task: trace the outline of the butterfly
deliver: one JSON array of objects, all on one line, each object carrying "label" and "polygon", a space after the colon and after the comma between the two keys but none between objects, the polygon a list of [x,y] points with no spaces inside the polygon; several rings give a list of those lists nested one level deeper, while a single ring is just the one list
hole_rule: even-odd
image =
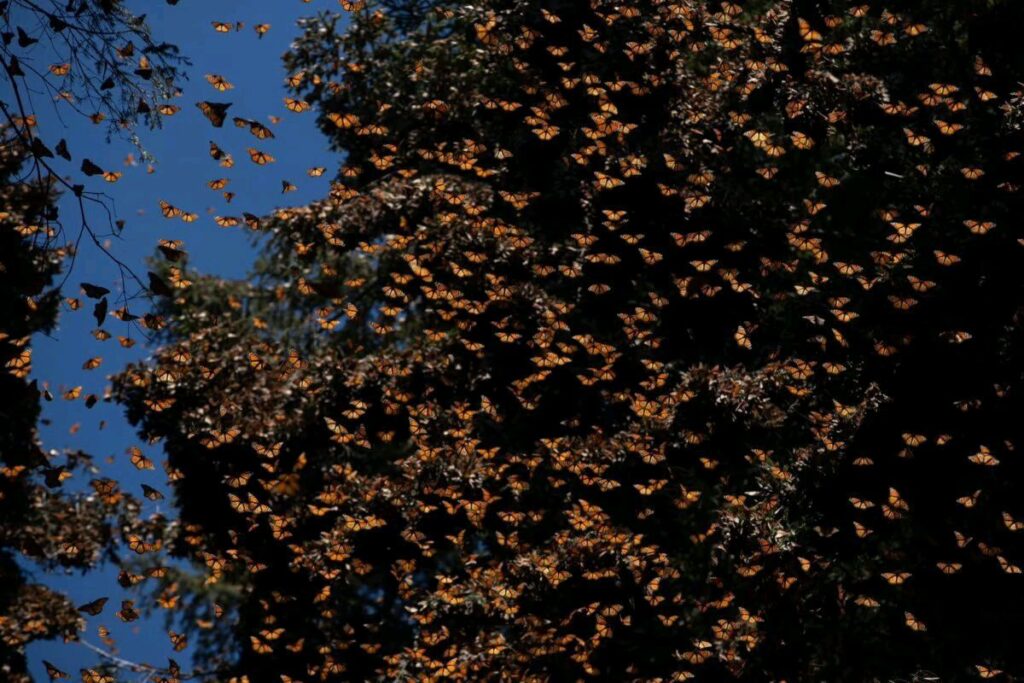
[{"label": "butterfly", "polygon": [[916,632],[920,632],[927,631],[927,628],[925,624],[914,616],[911,612],[905,610],[904,616],[907,627]]},{"label": "butterfly", "polygon": [[911,576],[911,572],[884,572],[880,575],[888,583],[891,585],[903,585]]},{"label": "butterfly", "polygon": [[143,491],[144,495],[148,500],[155,501],[164,500],[164,495],[160,491],[146,484],[141,484]]},{"label": "butterfly", "polygon": [[51,663],[45,660],[42,660],[48,676],[52,682],[52,680],[70,678],[69,674],[61,670]]},{"label": "butterfly", "polygon": [[1003,670],[988,665],[976,664],[975,667],[980,678],[985,679],[989,679],[994,678],[1002,674]]},{"label": "butterfly", "polygon": [[218,128],[222,127],[226,117],[227,111],[232,105],[232,103],[215,102],[207,101],[198,101],[196,105],[213,126]]},{"label": "butterfly", "polygon": [[229,33],[233,28],[237,31],[241,30],[244,26],[244,25],[241,21],[234,24],[232,22],[212,21],[211,23],[215,31],[219,33]]},{"label": "butterfly", "polygon": [[249,128],[250,133],[259,139],[266,139],[275,137],[271,129],[256,121],[234,116],[233,120],[236,126],[240,128]]},{"label": "butterfly", "polygon": [[250,157],[251,161],[259,165],[263,165],[274,162],[275,158],[269,154],[250,147],[247,151]]},{"label": "butterfly", "polygon": [[108,597],[101,597],[81,605],[77,609],[80,611],[90,615],[91,616],[96,616],[100,614],[108,601]]},{"label": "butterfly", "polygon": [[752,342],[751,342],[748,330],[741,324],[734,333],[734,340],[737,345],[748,350],[752,349]]},{"label": "butterfly", "polygon": [[223,76],[216,74],[208,74],[204,76],[208,83],[217,90],[222,92],[234,88],[233,84],[227,81]]}]

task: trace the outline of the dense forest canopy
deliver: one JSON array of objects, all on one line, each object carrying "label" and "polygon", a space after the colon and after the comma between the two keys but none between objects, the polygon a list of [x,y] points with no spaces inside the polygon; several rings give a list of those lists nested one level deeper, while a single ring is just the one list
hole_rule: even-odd
[{"label": "dense forest canopy", "polygon": [[[341,0],[342,10],[301,19],[301,36],[284,56],[291,114],[312,111],[339,164],[328,195],[312,204],[216,218],[222,227],[253,231],[261,254],[250,277],[236,281],[197,271],[180,240],[163,239],[149,267],[151,359],[120,370],[111,391],[143,438],[163,448],[176,516],[142,518],[114,481],[99,482],[101,508],[80,521],[95,532],[97,547],[124,544],[122,580],[139,588],[139,604],[166,611],[171,644],[195,647],[194,668],[151,661],[137,666],[153,680],[303,681],[346,680],[867,681],[1013,679],[1024,675],[1019,643],[1024,631],[1024,475],[1018,453],[1024,302],[1021,192],[1024,55],[1018,44],[1024,6],[1009,1],[854,3],[821,0],[588,2]],[[53,321],[45,302],[59,264],[17,228],[30,221],[11,211],[3,282],[10,378],[22,392],[27,336]],[[21,431],[4,436],[5,478],[21,515],[37,514],[30,487],[48,471],[6,456],[32,454],[34,408],[22,401]],[[255,138],[242,163],[269,164],[270,127],[234,116]],[[0,632],[15,657],[31,624],[21,610],[7,610]],[[33,616],[39,636],[76,629],[68,615]],[[227,103],[197,102],[215,129],[227,124]],[[212,167],[231,155],[211,141]],[[188,219],[188,211],[166,204],[164,217]],[[20,584],[8,602],[18,606],[31,588]]]}]

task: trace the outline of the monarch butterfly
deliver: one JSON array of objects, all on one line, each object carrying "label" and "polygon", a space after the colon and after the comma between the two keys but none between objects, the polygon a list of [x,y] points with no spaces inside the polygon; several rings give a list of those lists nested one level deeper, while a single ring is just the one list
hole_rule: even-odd
[{"label": "monarch butterfly", "polygon": [[214,142],[210,140],[209,147],[209,152],[211,157],[216,160],[221,160],[226,157],[231,156],[225,152]]},{"label": "monarch butterfly", "polygon": [[953,135],[964,128],[963,124],[957,123],[949,123],[940,119],[936,119],[934,122],[941,134],[948,136]]},{"label": "monarch butterfly", "polygon": [[986,665],[976,664],[975,667],[981,679],[989,679],[994,678],[1002,674],[1003,670]]},{"label": "monarch butterfly", "polygon": [[136,446],[132,446],[128,450],[132,464],[139,470],[150,470],[155,468],[153,462],[144,455],[141,449]]},{"label": "monarch butterfly", "polygon": [[1004,573],[1017,575],[1024,574],[1024,571],[1017,565],[1010,563],[1006,558],[1001,555],[997,555],[997,560]]},{"label": "monarch butterfly", "polygon": [[978,167],[962,167],[960,170],[962,175],[969,180],[975,180],[981,177],[985,174],[984,170]]},{"label": "monarch butterfly", "polygon": [[963,496],[956,499],[957,503],[969,509],[974,507],[977,503],[983,490],[979,489],[967,496]]},{"label": "monarch butterfly", "polygon": [[210,431],[209,436],[199,440],[206,448],[211,449],[230,443],[242,433],[239,427],[231,427],[224,431],[215,429]]},{"label": "monarch butterfly", "polygon": [[1005,525],[1009,530],[1014,532],[1024,530],[1024,521],[1014,519],[1008,512],[1002,512],[1002,518]]},{"label": "monarch butterfly", "polygon": [[250,639],[252,650],[258,654],[270,654],[273,650],[271,645],[259,639],[255,636],[250,636]]},{"label": "monarch butterfly", "polygon": [[808,21],[802,18],[798,18],[798,31],[801,38],[806,42],[816,42],[824,40],[822,34],[812,28]]},{"label": "monarch butterfly", "polygon": [[928,88],[937,94],[944,96],[953,94],[959,91],[958,86],[951,84],[931,83]]},{"label": "monarch butterfly", "polygon": [[940,561],[935,564],[942,574],[949,575],[957,573],[961,570],[963,564],[955,562],[948,562]]},{"label": "monarch butterfly", "polygon": [[250,157],[251,161],[259,165],[263,165],[274,162],[275,158],[269,154],[250,147],[247,151]]},{"label": "monarch butterfly", "polygon": [[115,614],[122,622],[131,622],[136,620],[140,617],[140,613],[134,608],[134,601],[130,600],[123,600],[121,604],[121,609]]},{"label": "monarch butterfly", "polygon": [[890,487],[888,495],[888,503],[895,508],[905,510],[910,510],[909,506],[896,488]]},{"label": "monarch butterfly", "polygon": [[962,224],[969,229],[971,234],[978,235],[982,235],[986,234],[996,226],[996,223],[989,221],[980,221],[973,219],[965,219]]},{"label": "monarch butterfly", "polygon": [[925,624],[914,616],[911,612],[905,610],[904,615],[905,623],[910,629],[916,632],[923,632],[928,630]]},{"label": "monarch butterfly", "polygon": [[926,136],[919,134],[908,128],[904,128],[903,131],[908,142],[913,146],[925,146],[930,143],[930,139]]},{"label": "monarch butterfly", "polygon": [[998,466],[1001,461],[992,455],[989,449],[985,446],[981,445],[978,452],[968,457],[968,461],[978,465],[987,466]]},{"label": "monarch butterfly", "polygon": [[827,189],[834,187],[840,184],[839,179],[816,170],[815,175],[819,185]]},{"label": "monarch butterfly", "polygon": [[600,189],[606,190],[607,189],[613,189],[624,185],[625,181],[606,174],[602,172],[595,172],[595,179],[596,177],[595,185]]},{"label": "monarch butterfly", "polygon": [[158,501],[164,499],[164,495],[158,490],[146,484],[142,484],[143,494],[146,499],[153,501]]},{"label": "monarch butterfly", "polygon": [[91,616],[97,616],[102,612],[109,598],[105,597],[101,597],[92,601],[91,601],[77,607],[77,610],[85,613]]},{"label": "monarch butterfly", "polygon": [[234,117],[233,121],[238,128],[248,128],[250,133],[258,139],[264,139],[276,137],[271,129],[255,120],[246,119],[241,117]]},{"label": "monarch butterfly", "polygon": [[345,129],[359,126],[361,122],[356,114],[348,113],[343,113],[331,112],[327,114],[327,118],[339,128]]},{"label": "monarch butterfly", "polygon": [[227,81],[223,76],[216,74],[206,74],[205,78],[209,84],[217,90],[222,92],[234,88],[233,84]]},{"label": "monarch butterfly", "polygon": [[853,522],[855,533],[858,538],[865,538],[870,535],[874,533],[874,531],[865,525],[855,521]]},{"label": "monarch butterfly", "polygon": [[893,307],[897,310],[905,311],[908,310],[918,303],[918,300],[912,297],[900,297],[891,295],[887,297]]},{"label": "monarch butterfly", "polygon": [[891,585],[902,585],[913,575],[909,572],[902,571],[900,572],[884,572],[880,575]]},{"label": "monarch butterfly", "polygon": [[542,126],[532,128],[532,132],[542,141],[549,141],[558,135],[560,131],[559,127],[551,124],[547,124]]},{"label": "monarch butterfly", "polygon": [[166,397],[168,398],[156,399],[146,399],[144,402],[148,409],[154,412],[161,412],[169,408],[175,404],[176,400],[174,397]]},{"label": "monarch butterfly", "polygon": [[982,88],[976,86],[975,91],[976,95],[980,101],[987,102],[992,100],[997,99],[998,95],[990,90],[986,90]]},{"label": "monarch butterfly", "polygon": [[658,480],[650,480],[646,483],[641,484],[641,483],[634,484],[634,487],[641,496],[649,496],[663,488],[667,482],[667,479],[660,479]]},{"label": "monarch butterfly", "polygon": [[43,663],[46,670],[47,674],[51,680],[70,678],[67,673],[59,669],[51,663],[43,659]]},{"label": "monarch butterfly", "polygon": [[880,607],[881,603],[875,599],[868,596],[858,596],[853,600],[856,605],[872,609]]},{"label": "monarch butterfly", "polygon": [[768,143],[771,139],[771,132],[760,130],[749,130],[744,132],[744,136],[748,138],[755,146],[761,146]]},{"label": "monarch butterfly", "polygon": [[738,346],[749,350],[752,349],[752,343],[747,329],[743,325],[739,325],[734,333],[734,339]]},{"label": "monarch butterfly", "polygon": [[795,148],[804,150],[813,148],[815,141],[811,137],[804,133],[799,131],[794,131],[791,135],[791,141]]}]

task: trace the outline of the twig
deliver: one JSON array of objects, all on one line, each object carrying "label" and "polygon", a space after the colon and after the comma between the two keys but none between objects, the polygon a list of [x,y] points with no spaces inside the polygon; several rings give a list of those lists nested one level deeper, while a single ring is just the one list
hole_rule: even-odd
[{"label": "twig", "polygon": [[114,654],[80,637],[76,642],[81,644],[117,668],[135,672],[148,674],[146,679],[155,674],[173,675],[180,680],[192,680],[214,675],[221,672],[218,670],[212,670],[206,671],[197,669],[190,672],[173,672],[168,668],[162,668],[125,659]]}]

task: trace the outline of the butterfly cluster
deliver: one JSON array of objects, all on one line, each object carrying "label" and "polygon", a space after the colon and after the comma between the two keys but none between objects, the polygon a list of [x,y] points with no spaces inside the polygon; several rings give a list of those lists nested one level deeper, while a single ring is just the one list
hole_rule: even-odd
[{"label": "butterfly cluster", "polygon": [[[1014,27],[1022,11],[1005,2],[964,10],[915,0],[894,5],[819,0],[744,4],[664,0],[557,2],[488,1],[479,3],[348,3],[347,29],[329,14],[309,21],[288,57],[289,113],[312,113],[345,159],[325,199],[266,217],[217,218],[223,228],[244,223],[267,234],[260,279],[231,283],[189,271],[180,241],[161,243],[165,345],[153,361],[120,374],[114,391],[146,438],[163,444],[181,518],[172,538],[141,527],[128,545],[143,558],[170,551],[197,563],[208,586],[236,586],[234,598],[188,626],[200,632],[221,628],[239,649],[218,674],[232,681],[401,680],[891,680],[935,673],[949,680],[1024,676],[1018,648],[1024,557],[1018,441],[1022,360],[1021,64]],[[188,600],[178,581],[161,582],[158,603],[174,611]],[[226,122],[228,104],[204,101],[197,105],[216,128]],[[260,122],[235,118],[259,140],[274,137]],[[230,169],[230,154],[211,142],[211,158]],[[164,202],[163,216],[190,220],[190,213]],[[252,146],[250,161],[269,165],[275,158]],[[209,75],[218,92],[233,87],[223,76]],[[159,569],[126,580],[166,579]]]}]

